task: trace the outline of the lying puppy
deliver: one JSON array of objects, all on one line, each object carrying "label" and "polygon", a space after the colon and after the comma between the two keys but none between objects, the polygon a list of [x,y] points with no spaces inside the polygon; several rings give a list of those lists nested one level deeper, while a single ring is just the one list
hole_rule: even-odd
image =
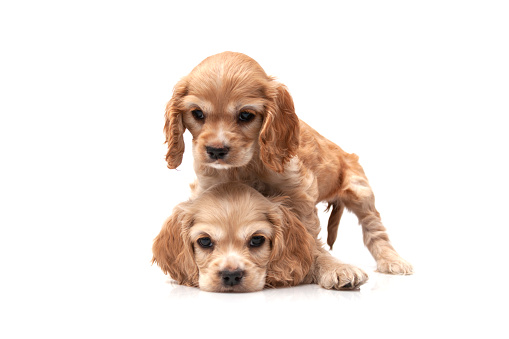
[{"label": "lying puppy", "polygon": [[179,204],[164,224],[160,233],[154,240],[153,249],[153,262],[157,263],[162,270],[182,285],[198,287],[202,290],[216,292],[245,292],[258,291],[266,287],[292,286],[307,283],[316,283],[327,289],[355,289],[367,281],[367,275],[356,267],[342,263],[330,255],[315,236],[311,235],[287,205],[290,201],[285,197],[277,197],[267,198],[249,186],[238,183],[227,183],[213,186],[192,200]]},{"label": "lying puppy", "polygon": [[192,188],[196,196],[216,183],[237,181],[245,183],[267,196],[278,195],[288,196],[299,219],[313,237],[317,236],[320,229],[315,206],[319,201],[327,202],[332,209],[329,221],[327,242],[331,248],[335,240],[340,219],[345,207],[356,214],[362,227],[364,242],[376,261],[378,272],[397,274],[411,274],[413,270],[411,265],[399,256],[392,246],[374,202],[374,195],[356,155],[347,153],[339,147],[319,134],[296,116],[292,99],[286,87],[267,75],[256,61],[240,53],[225,52],[206,59],[176,85],[173,95],[166,108],[165,132],[168,146],[166,158],[170,169],[180,166],[185,146],[183,136],[187,128],[193,136],[194,167],[198,179]]}]

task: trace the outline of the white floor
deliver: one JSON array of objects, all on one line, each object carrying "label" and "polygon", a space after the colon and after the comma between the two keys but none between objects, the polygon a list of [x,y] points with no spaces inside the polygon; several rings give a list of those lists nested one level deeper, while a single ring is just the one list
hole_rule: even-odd
[{"label": "white floor", "polygon": [[[374,262],[362,245],[359,230],[351,215],[346,215],[334,254],[346,261],[359,266],[369,273],[369,281],[357,291],[329,291],[314,285],[309,285],[244,294],[224,294],[204,292],[194,288],[178,286],[165,276],[158,267],[150,265],[150,245],[160,226],[138,224],[140,215],[131,212],[133,223],[117,224],[114,230],[106,230],[107,223],[89,229],[83,228],[82,232],[70,231],[67,238],[51,238],[58,235],[47,235],[40,238],[18,233],[17,237],[26,237],[27,252],[19,244],[8,247],[9,257],[4,257],[3,272],[9,272],[2,280],[2,338],[28,338],[42,336],[57,338],[169,338],[222,338],[233,335],[250,338],[267,337],[335,337],[354,336],[364,338],[390,334],[394,338],[425,338],[475,337],[505,338],[509,333],[506,328],[507,272],[501,263],[481,263],[470,253],[459,256],[444,252],[439,243],[430,243],[427,237],[410,245],[401,244],[406,258],[414,264],[416,272],[413,276],[390,276],[374,272]],[[463,256],[467,262],[460,262]]]},{"label": "white floor", "polygon": [[509,295],[503,285],[507,277],[507,272],[494,273],[499,277],[490,282],[491,277],[475,271],[483,268],[489,271],[491,267],[473,266],[473,271],[459,262],[457,267],[452,256],[444,256],[435,262],[435,255],[430,255],[430,262],[416,262],[416,273],[411,276],[391,276],[374,272],[375,264],[360,265],[370,276],[368,283],[362,286],[359,291],[332,291],[323,289],[315,285],[306,285],[293,288],[266,290],[257,293],[237,295],[206,293],[193,288],[178,286],[160,277],[153,295],[161,298],[156,312],[159,319],[171,327],[188,328],[191,333],[207,334],[219,338],[229,333],[240,333],[244,336],[256,338],[262,333],[268,337],[335,337],[354,336],[363,338],[385,336],[397,338],[458,338],[463,336],[482,338],[507,338],[509,332],[506,327],[507,315],[505,307]]}]

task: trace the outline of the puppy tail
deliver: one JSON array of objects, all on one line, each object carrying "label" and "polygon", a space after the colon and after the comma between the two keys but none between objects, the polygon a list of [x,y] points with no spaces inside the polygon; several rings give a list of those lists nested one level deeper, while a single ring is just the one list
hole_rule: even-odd
[{"label": "puppy tail", "polygon": [[328,233],[327,238],[327,243],[330,247],[331,250],[336,239],[339,225],[344,209],[344,205],[339,201],[328,202],[328,206],[325,211],[327,212],[332,206],[332,210],[329,218],[327,230]]}]

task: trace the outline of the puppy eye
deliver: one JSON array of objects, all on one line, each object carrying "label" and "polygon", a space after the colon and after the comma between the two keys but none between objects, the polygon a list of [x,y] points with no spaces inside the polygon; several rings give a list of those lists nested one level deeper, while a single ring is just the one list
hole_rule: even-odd
[{"label": "puppy eye", "polygon": [[208,237],[198,238],[197,242],[201,247],[205,248],[209,248],[213,246],[211,239]]},{"label": "puppy eye", "polygon": [[260,247],[265,241],[265,237],[263,236],[253,236],[250,241],[249,246],[252,247]]},{"label": "puppy eye", "polygon": [[252,120],[253,119],[255,115],[251,113],[246,111],[241,111],[239,115],[239,120],[243,122],[247,122]]},{"label": "puppy eye", "polygon": [[203,120],[205,118],[204,113],[200,110],[196,109],[192,111],[193,116],[197,119],[199,120]]}]

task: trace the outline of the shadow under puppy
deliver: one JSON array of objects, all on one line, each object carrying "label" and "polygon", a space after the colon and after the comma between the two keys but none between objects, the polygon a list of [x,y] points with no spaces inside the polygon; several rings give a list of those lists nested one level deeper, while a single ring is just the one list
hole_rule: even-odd
[{"label": "shadow under puppy", "polygon": [[225,183],[213,186],[195,198],[177,205],[163,226],[153,245],[153,262],[157,263],[165,273],[182,285],[198,287],[202,290],[216,292],[248,292],[261,290],[265,287],[279,287],[310,283],[316,283],[327,289],[354,289],[366,282],[368,277],[362,270],[339,261],[323,248],[321,241],[311,234],[290,209],[288,197],[265,197],[254,189],[246,185],[238,183]]}]

